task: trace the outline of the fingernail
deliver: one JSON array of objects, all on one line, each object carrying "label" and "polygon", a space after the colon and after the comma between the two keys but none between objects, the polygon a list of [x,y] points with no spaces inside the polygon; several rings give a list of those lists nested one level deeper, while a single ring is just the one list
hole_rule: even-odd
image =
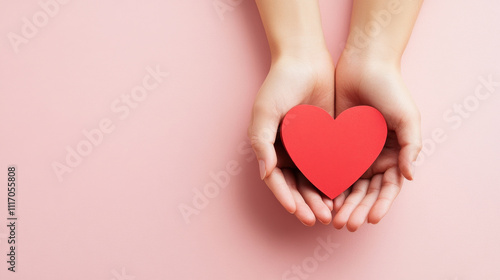
[{"label": "fingernail", "polygon": [[415,178],[415,161],[411,163],[411,170],[412,180]]},{"label": "fingernail", "polygon": [[266,174],[266,169],[264,160],[259,160],[259,167],[261,180],[263,180],[265,178]]}]

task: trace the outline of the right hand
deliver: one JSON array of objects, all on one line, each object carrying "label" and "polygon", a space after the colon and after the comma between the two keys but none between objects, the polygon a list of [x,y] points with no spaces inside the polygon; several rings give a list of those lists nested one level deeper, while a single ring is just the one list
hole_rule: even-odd
[{"label": "right hand", "polygon": [[277,133],[281,121],[286,113],[295,106],[301,104],[315,105],[324,109],[333,117],[334,109],[334,65],[329,53],[326,49],[305,51],[298,55],[282,55],[273,59],[270,70],[254,102],[251,123],[247,131],[258,161],[261,177],[285,209],[296,216],[302,223],[308,226],[314,225],[316,218],[324,224],[331,223],[332,217],[333,201],[325,196],[313,186],[295,166],[291,161],[284,149]]},{"label": "right hand", "polygon": [[376,224],[386,215],[401,189],[404,177],[411,181],[414,177],[414,172],[412,168],[421,148],[420,113],[408,89],[403,81],[399,66],[397,58],[389,59],[380,55],[350,55],[344,52],[339,60],[336,70],[336,115],[356,105],[367,105],[377,108],[382,114],[387,122],[388,136],[382,152],[362,177],[350,188],[334,199],[334,209],[336,214],[333,220],[333,226],[339,229],[345,226],[351,231],[355,231],[365,222]]}]

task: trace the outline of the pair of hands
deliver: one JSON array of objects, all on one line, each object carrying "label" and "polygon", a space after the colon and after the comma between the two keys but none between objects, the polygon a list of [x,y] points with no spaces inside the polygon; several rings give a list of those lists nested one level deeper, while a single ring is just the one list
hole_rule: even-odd
[{"label": "pair of hands", "polygon": [[[355,231],[365,222],[376,224],[384,217],[401,189],[404,179],[412,180],[414,175],[413,166],[421,147],[420,122],[419,112],[409,92],[402,79],[399,64],[381,58],[357,55],[347,51],[343,52],[336,68],[327,49],[321,48],[295,54],[282,54],[273,59],[270,70],[255,100],[248,134],[259,163],[261,177],[285,209],[296,216],[304,225],[311,226],[315,224],[316,219],[325,224],[332,222],[334,227],[339,229],[347,225],[348,231]],[[322,108],[334,116],[351,107],[359,105],[369,105],[378,109],[386,119],[388,127],[388,138],[380,155],[364,175],[347,190],[333,200],[326,197],[310,183],[291,161],[280,142],[277,131],[281,120],[290,109],[298,104],[311,104]]]}]

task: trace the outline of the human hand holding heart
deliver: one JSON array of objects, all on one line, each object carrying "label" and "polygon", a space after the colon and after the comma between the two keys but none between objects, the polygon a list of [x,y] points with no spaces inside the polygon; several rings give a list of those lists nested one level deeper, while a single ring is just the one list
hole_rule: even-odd
[{"label": "human hand holding heart", "polygon": [[[332,200],[311,184],[301,170],[295,165],[286,152],[281,141],[281,137],[277,133],[279,124],[290,110],[298,104],[310,104],[328,110],[327,117],[333,121],[333,89],[332,68],[328,66],[328,56],[318,61],[318,66],[313,67],[317,72],[308,72],[301,61],[275,60],[254,104],[252,119],[248,132],[260,166],[261,176],[269,188],[287,211],[293,214],[304,224],[310,226],[314,224],[316,219],[326,225],[332,221],[335,228],[346,226],[351,231],[355,231],[366,221],[377,224],[387,212],[398,194],[403,182],[403,173],[410,180],[409,161],[417,157],[420,137],[418,120],[413,117],[408,120],[407,116],[414,116],[415,108],[399,76],[393,71],[380,71],[368,72],[367,77],[358,74],[358,71],[350,71],[340,60],[336,76],[339,84],[336,88],[336,110],[339,114],[353,107],[368,104],[379,110],[387,121],[387,139],[380,154],[366,172],[345,191]],[[359,79],[366,81],[366,85],[359,84]]]},{"label": "human hand holding heart", "polygon": [[334,209],[336,213],[332,222],[335,228],[339,229],[346,225],[349,231],[355,231],[365,222],[376,224],[386,215],[401,190],[404,179],[412,180],[414,176],[413,163],[416,159],[421,148],[420,121],[420,115],[408,89],[403,81],[399,65],[386,60],[382,57],[360,57],[355,54],[344,52],[340,59],[336,68],[336,112],[341,115],[352,107],[367,104],[376,108],[380,111],[386,120],[388,132],[386,141],[381,153],[366,172],[346,191],[334,199]]},{"label": "human hand holding heart", "polygon": [[[350,33],[346,47],[335,69],[324,39],[317,1],[294,2],[280,1],[256,1],[267,36],[272,56],[270,70],[254,102],[248,134],[258,162],[261,177],[283,207],[306,225],[311,226],[318,220],[325,224],[332,222],[335,228],[346,226],[351,231],[356,231],[363,222],[378,223],[387,212],[401,189],[403,178],[413,179],[412,163],[416,160],[421,144],[419,112],[402,79],[400,71],[400,61],[419,8],[418,1],[410,8],[405,10],[406,16],[398,18],[397,28],[386,28],[382,30],[387,35],[373,38],[361,49],[355,36]],[[319,187],[332,198],[354,180],[351,186],[332,200],[311,184],[305,175],[318,185],[317,174],[310,174],[309,168],[300,159],[297,167],[290,159],[277,133],[280,123],[288,112],[300,104],[314,105],[323,109],[339,121],[343,118],[341,114],[351,108],[362,105],[370,106],[380,111],[387,123],[387,139],[378,158],[374,151],[380,149],[380,140],[350,138],[357,140],[371,140],[363,143],[357,143],[358,147],[374,145],[377,149],[366,151],[367,159],[354,162],[356,166],[338,172],[349,173],[344,182],[333,182],[343,187],[332,190]],[[352,26],[366,26],[371,19],[365,14],[384,1],[368,1],[353,8]],[[360,178],[356,179],[374,157],[377,157]]]},{"label": "human hand holding heart", "polygon": [[[295,165],[316,188],[331,199],[341,199],[348,202],[342,209],[336,208],[336,212],[351,207],[336,217],[346,213],[352,214],[359,203],[368,199],[373,201],[360,205],[366,208],[364,215],[366,220],[371,206],[373,206],[383,184],[383,176],[397,178],[397,163],[387,159],[398,155],[399,146],[393,143],[398,140],[392,130],[387,141],[387,128],[385,119],[379,111],[369,106],[356,106],[346,109],[334,119],[325,111],[321,108],[309,105],[298,105],[290,110],[283,119],[280,130],[281,142]],[[348,230],[354,231],[358,228],[362,221],[348,223]],[[397,189],[401,188],[402,180],[392,184]],[[380,157],[378,163],[374,164],[384,147],[384,155]],[[387,201],[391,204],[397,193]],[[333,224],[340,229],[347,221],[339,225]],[[349,195],[353,186],[356,193]],[[369,185],[372,190],[364,197],[367,192]],[[350,203],[355,198],[358,202]],[[387,206],[383,213],[389,210]],[[387,181],[384,189],[387,190]]]},{"label": "human hand holding heart", "polygon": [[[325,224],[330,223],[334,209],[333,226],[339,229],[346,225],[349,231],[356,231],[363,222],[378,223],[387,212],[399,192],[404,178],[412,181],[414,174],[412,167],[421,148],[420,114],[401,77],[400,68],[401,57],[405,49],[422,2],[417,0],[402,11],[405,16],[398,16],[391,28],[380,28],[380,36],[370,36],[361,44],[358,32],[350,32],[336,69],[334,68],[323,33],[318,1],[260,1],[256,2],[268,40],[272,58],[270,70],[254,102],[248,134],[258,161],[261,177],[285,209],[296,216],[304,225],[313,225],[316,219]],[[331,166],[324,160],[325,168],[339,169],[345,182],[321,182],[322,173],[305,163],[303,159],[298,159],[298,166],[294,165],[284,150],[280,137],[276,137],[279,125],[289,110],[300,103],[321,107],[334,117],[355,106],[368,105],[380,111],[387,123],[387,139],[380,154],[366,172],[346,190],[332,200],[323,194],[308,181],[301,170],[317,185],[342,185],[331,190],[322,186],[322,191],[333,197],[357,177],[373,158],[381,143],[376,141],[376,149],[368,151],[369,156],[356,163],[352,169],[339,166]],[[387,0],[377,1],[362,1],[353,6],[350,30],[362,29],[374,22],[371,14],[365,11],[386,9],[398,14]],[[371,146],[370,142],[351,140],[360,147]],[[310,143],[309,147],[315,147],[319,143]],[[289,148],[294,146],[293,141],[288,143]]]},{"label": "human hand holding heart", "polygon": [[325,48],[323,51],[305,52],[292,57],[288,56],[273,59],[270,70],[256,97],[252,111],[252,119],[247,132],[258,161],[261,177],[282,206],[290,213],[296,216],[299,221],[308,226],[313,226],[316,220],[328,225],[332,219],[333,201],[317,190],[304,176],[291,161],[283,146],[277,133],[281,121],[285,114],[296,105],[305,103],[320,107],[327,111],[329,115],[333,115],[334,109],[334,67],[329,52]]},{"label": "human hand holding heart", "polygon": [[313,185],[331,199],[335,198],[346,190],[360,178],[376,159],[382,150],[387,136],[387,129],[385,121],[381,113],[371,106],[356,106],[345,111],[334,120],[328,113],[321,108],[309,105],[298,105],[290,110],[285,116],[281,128],[281,139],[286,150],[297,167]]}]

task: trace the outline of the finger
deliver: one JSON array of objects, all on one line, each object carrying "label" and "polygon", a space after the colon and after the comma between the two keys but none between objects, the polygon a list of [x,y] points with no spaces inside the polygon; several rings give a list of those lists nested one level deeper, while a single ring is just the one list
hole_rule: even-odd
[{"label": "finger", "polygon": [[329,212],[333,211],[334,203],[333,205],[333,200],[325,196],[322,197],[323,202],[328,208],[331,211]]},{"label": "finger", "polygon": [[280,168],[275,168],[268,177],[264,180],[267,185],[277,199],[284,208],[290,213],[295,213],[297,208],[295,202],[294,198],[291,191],[290,185],[295,185],[295,179],[288,174],[286,168],[283,172]]},{"label": "finger", "polygon": [[321,195],[315,187],[300,173],[298,180],[298,189],[304,200],[319,221],[325,225],[330,223],[332,218],[331,211],[325,203]]},{"label": "finger", "polygon": [[367,219],[368,215],[370,211],[377,199],[379,195],[381,187],[383,175],[381,174],[377,174],[371,178],[368,189],[366,195],[360,203],[353,212],[350,217],[347,223],[347,227],[349,231],[356,231]]},{"label": "finger", "polygon": [[346,190],[335,198],[334,197],[333,203],[333,207],[335,212],[338,212],[344,203],[346,198],[350,193],[351,188],[349,188]]},{"label": "finger", "polygon": [[333,220],[333,224],[335,228],[340,229],[346,224],[350,216],[353,211],[362,200],[365,196],[369,184],[369,180],[365,179],[359,179],[353,186],[351,192],[345,201],[340,209],[335,216]]},{"label": "finger", "polygon": [[276,152],[274,148],[274,144],[281,116],[269,102],[257,101],[256,102],[253,107],[251,123],[248,130],[248,134],[253,149],[259,164],[259,170],[261,179],[263,179],[271,173],[276,166],[277,160]]},{"label": "finger", "polygon": [[404,180],[403,176],[396,165],[386,171],[383,176],[380,192],[378,196],[377,200],[370,211],[368,215],[368,222],[374,224],[378,223],[386,214],[390,208],[393,202],[399,193],[401,189]]},{"label": "finger", "polygon": [[297,181],[293,173],[289,170],[287,170],[287,175],[289,171],[290,176],[294,177],[293,183],[289,185],[296,207],[295,215],[304,225],[309,226],[313,226],[316,220],[315,216],[313,212],[307,204],[304,199],[300,192],[298,191],[296,183]]},{"label": "finger", "polygon": [[415,112],[406,114],[404,118],[396,129],[397,138],[401,148],[398,160],[399,160],[399,168],[406,179],[413,180],[414,176],[414,164],[420,151],[422,147],[420,115],[417,109],[415,109]]},{"label": "finger", "polygon": [[[393,166],[398,165],[398,158],[400,150],[399,145],[397,148],[393,148],[385,147],[375,161],[361,177],[362,178],[370,179],[376,174],[383,174],[388,169]],[[394,134],[394,140],[397,141],[395,133]],[[388,135],[390,135],[390,131]]]}]

